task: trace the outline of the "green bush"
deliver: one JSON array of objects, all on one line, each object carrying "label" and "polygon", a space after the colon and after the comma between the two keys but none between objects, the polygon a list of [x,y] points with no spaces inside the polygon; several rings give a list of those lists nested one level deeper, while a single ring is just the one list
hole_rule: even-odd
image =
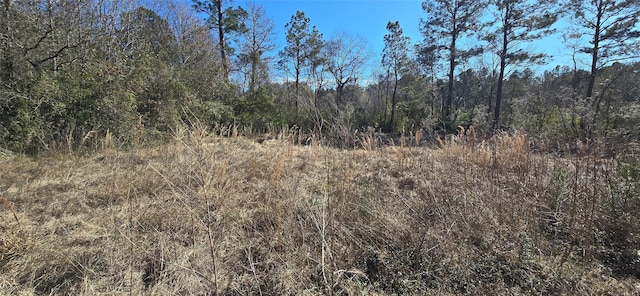
[{"label": "green bush", "polygon": [[233,107],[236,117],[237,122],[243,125],[249,125],[259,129],[264,129],[271,125],[281,126],[283,122],[282,116],[278,112],[273,100],[273,96],[266,88],[262,87],[254,91],[241,96],[233,102]]},{"label": "green bush", "polygon": [[233,121],[233,111],[231,107],[219,101],[202,101],[193,98],[187,101],[186,107],[183,108],[182,116],[181,120],[184,122],[192,122],[195,120],[211,126],[215,123],[227,123]]}]

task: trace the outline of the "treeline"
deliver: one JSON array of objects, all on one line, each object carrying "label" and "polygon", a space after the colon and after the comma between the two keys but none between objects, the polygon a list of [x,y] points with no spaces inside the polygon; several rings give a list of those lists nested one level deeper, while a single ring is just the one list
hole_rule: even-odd
[{"label": "treeline", "polygon": [[[284,28],[277,28],[260,5],[235,6],[226,0],[184,1],[52,0],[4,0],[0,9],[0,148],[29,153],[64,148],[74,149],[108,136],[123,146],[142,141],[161,141],[172,134],[177,126],[241,124],[257,130],[281,126],[296,126],[330,140],[346,141],[355,129],[371,128],[387,132],[420,130],[442,133],[455,132],[458,126],[474,125],[479,131],[516,130],[566,140],[613,133],[638,136],[640,109],[640,65],[638,55],[640,4],[636,1],[575,1],[555,2],[514,0],[470,1],[433,0],[423,2],[422,40],[414,43],[404,35],[400,23],[389,21],[378,70],[369,76],[366,67],[375,56],[366,50],[366,41],[352,33],[339,33],[327,39],[300,10]],[[530,43],[552,33],[559,18],[568,21],[572,28],[565,33],[567,50],[573,58],[573,67],[561,67],[537,74],[528,67],[545,62],[546,55],[522,50]],[[275,41],[277,29],[284,29],[286,44],[279,49]],[[589,66],[582,67],[579,60],[586,59]]]}]

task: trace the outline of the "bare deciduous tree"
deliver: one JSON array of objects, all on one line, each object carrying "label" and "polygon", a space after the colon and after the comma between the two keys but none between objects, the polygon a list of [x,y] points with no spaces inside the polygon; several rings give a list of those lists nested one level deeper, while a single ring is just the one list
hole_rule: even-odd
[{"label": "bare deciduous tree", "polygon": [[327,69],[334,81],[336,90],[335,98],[333,103],[336,113],[339,109],[344,103],[345,95],[345,86],[352,84],[356,84],[362,73],[363,68],[369,58],[369,54],[366,49],[366,42],[362,37],[342,32],[336,35],[330,40],[326,42],[325,46],[327,53]]}]

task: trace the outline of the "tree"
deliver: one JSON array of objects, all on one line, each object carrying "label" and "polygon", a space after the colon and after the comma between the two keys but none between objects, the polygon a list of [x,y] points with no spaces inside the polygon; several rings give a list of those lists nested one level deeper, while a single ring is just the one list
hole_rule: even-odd
[{"label": "tree", "polygon": [[0,145],[25,151],[35,149],[43,143],[49,143],[52,135],[64,128],[67,124],[59,125],[60,121],[68,120],[64,114],[70,98],[64,95],[57,96],[61,89],[60,77],[84,64],[88,58],[86,54],[92,46],[92,41],[100,39],[91,25],[95,20],[94,10],[88,2],[76,1],[35,1],[14,0],[3,1],[0,16],[0,36],[2,43],[0,50],[1,64],[0,73]]},{"label": "tree", "polygon": [[293,66],[294,75],[295,103],[296,113],[299,113],[299,93],[301,76],[305,67],[309,65],[317,66],[317,58],[322,47],[322,36],[314,26],[310,28],[310,19],[306,17],[303,11],[298,11],[292,17],[289,23],[285,25],[287,31],[285,48],[280,53],[281,58],[280,62],[285,68],[289,64]]},{"label": "tree", "polygon": [[483,11],[487,4],[486,1],[460,0],[436,0],[434,1],[424,1],[421,6],[427,15],[426,19],[421,21],[421,32],[425,38],[430,38],[436,42],[436,44],[429,44],[430,50],[439,51],[444,51],[448,62],[447,91],[442,112],[442,116],[445,125],[445,129],[450,130],[452,121],[451,116],[452,110],[452,103],[454,96],[454,84],[456,67],[461,61],[482,53],[481,47],[463,48],[458,43],[463,39],[469,37],[481,30],[484,25],[480,21]]},{"label": "tree", "polygon": [[356,84],[360,76],[362,68],[368,60],[368,55],[365,42],[361,37],[352,35],[345,33],[339,33],[326,43],[325,46],[327,53],[327,69],[334,81],[336,88],[335,99],[333,103],[334,111],[337,113],[340,107],[344,106],[345,92],[345,87],[350,84]]},{"label": "tree", "polygon": [[247,30],[240,45],[240,60],[241,64],[249,66],[249,72],[247,76],[249,76],[249,91],[252,92],[258,87],[267,83],[268,75],[268,66],[263,55],[275,49],[274,38],[274,21],[268,17],[263,7],[250,3],[248,6],[248,16],[246,24]]},{"label": "tree", "polygon": [[313,80],[313,85],[315,89],[314,94],[314,107],[318,106],[317,99],[318,93],[323,87],[326,61],[327,60],[326,53],[324,49],[324,43],[323,36],[314,26],[307,41],[307,63],[309,80]]},{"label": "tree", "polygon": [[307,119],[314,124],[314,131],[321,132],[324,121],[320,98],[324,87],[326,75],[326,52],[324,44],[323,36],[314,26],[306,43],[307,55],[307,83],[312,91],[312,100],[307,102],[309,106],[306,110]]},{"label": "tree", "polygon": [[220,101],[226,97],[230,88],[227,83],[225,74],[222,67],[222,62],[219,57],[219,53],[216,49],[216,42],[209,30],[209,26],[201,21],[196,12],[190,5],[179,0],[162,2],[169,7],[165,7],[168,22],[177,42],[180,81],[186,85],[189,90],[189,98],[193,104],[199,105],[204,102]]},{"label": "tree", "polygon": [[125,51],[130,54],[130,58],[141,59],[145,56],[149,56],[164,63],[171,64],[176,64],[178,61],[178,47],[176,39],[169,26],[168,22],[152,10],[143,7],[139,7],[131,12],[124,13],[122,23],[121,35],[124,35],[122,43]]},{"label": "tree", "polygon": [[194,0],[194,7],[198,12],[202,12],[208,15],[207,23],[209,23],[211,27],[209,28],[216,30],[218,41],[218,45],[223,68],[226,79],[228,81],[230,72],[230,68],[228,59],[229,53],[232,49],[228,43],[229,35],[242,33],[246,31],[244,20],[247,16],[247,12],[241,7],[225,7],[224,0],[208,0],[202,1],[198,0]]},{"label": "tree", "polygon": [[[437,61],[440,58],[438,53],[435,49],[436,39],[431,36],[426,36],[421,44],[414,45],[415,58],[414,58],[417,71],[427,84],[427,93],[424,97],[430,107],[430,111],[429,114],[431,118],[436,116],[441,117],[442,109],[437,107],[438,98],[440,97],[438,90],[438,86],[439,82],[436,78],[437,68],[438,68]],[[439,115],[436,115],[436,110],[439,110]],[[443,106],[444,102],[440,105]]]},{"label": "tree", "polygon": [[456,103],[464,113],[465,117],[463,118],[458,117],[457,120],[460,125],[473,124],[475,125],[480,124],[486,119],[486,115],[492,113],[491,110],[487,110],[492,100],[490,99],[494,94],[495,82],[495,76],[492,70],[486,67],[482,67],[478,69],[468,69],[459,73],[455,85],[455,90],[457,101]]},{"label": "tree", "polygon": [[20,69],[21,72],[31,71],[58,70],[63,66],[79,60],[81,55],[78,50],[88,44],[93,30],[88,23],[93,20],[89,4],[82,2],[48,1],[13,1],[4,0],[0,22],[2,26],[0,35],[3,40],[3,70],[5,78],[17,75],[15,67],[22,62],[26,63],[27,68]]},{"label": "tree", "polygon": [[397,100],[398,82],[402,76],[407,72],[410,61],[408,57],[408,45],[410,41],[410,37],[402,36],[403,32],[398,21],[393,22],[389,21],[387,25],[388,34],[384,36],[385,47],[383,51],[382,64],[393,77],[393,89],[391,99],[391,115],[387,123],[387,128],[389,131],[393,129],[395,119]]},{"label": "tree", "polygon": [[184,87],[176,78],[177,68],[179,63],[178,46],[176,39],[167,21],[152,10],[143,7],[139,7],[135,10],[123,14],[121,36],[126,64],[128,79],[128,88],[133,90],[136,94],[137,112],[142,116],[143,122],[146,126],[155,128],[161,131],[166,131],[176,123],[178,114],[176,106],[179,99],[183,99]]},{"label": "tree", "polygon": [[500,62],[497,85],[493,124],[494,129],[500,128],[500,114],[503,95],[503,88],[506,68],[511,65],[518,65],[527,62],[542,62],[546,56],[543,54],[536,54],[527,52],[519,46],[524,42],[535,40],[554,32],[550,27],[557,21],[557,13],[554,9],[553,5],[554,1],[548,0],[528,1],[530,0],[493,0],[495,19],[493,31],[484,37],[495,49]]},{"label": "tree", "polygon": [[11,21],[12,17],[11,8],[12,1],[4,0],[2,7],[2,23],[0,29],[0,37],[1,35],[3,40],[2,47],[2,62],[1,66],[2,74],[2,82],[6,83],[10,80],[14,70],[13,67],[13,57],[11,51],[12,47],[10,35],[9,34],[11,30],[12,25]]},{"label": "tree", "polygon": [[[574,25],[574,30],[569,37],[575,40],[581,40],[587,35],[589,39],[589,46],[580,47],[580,52],[590,55],[590,72],[586,94],[586,98],[591,99],[593,95],[598,71],[607,64],[626,59],[640,57],[640,31],[638,27],[640,15],[640,1],[634,0],[569,0],[566,7],[571,13],[571,20]],[[592,102],[592,106],[595,110],[594,121],[600,110],[601,97],[597,97]]]}]

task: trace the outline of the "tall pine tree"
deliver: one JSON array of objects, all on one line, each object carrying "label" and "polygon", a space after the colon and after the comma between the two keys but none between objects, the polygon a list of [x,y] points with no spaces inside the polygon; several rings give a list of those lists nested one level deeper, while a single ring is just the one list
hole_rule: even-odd
[{"label": "tall pine tree", "polygon": [[557,14],[554,10],[556,1],[548,0],[531,1],[527,0],[494,0],[492,12],[495,18],[491,32],[485,36],[485,40],[489,42],[495,49],[500,62],[497,85],[493,124],[494,129],[500,128],[500,116],[503,97],[503,89],[506,71],[508,66],[516,66],[527,62],[538,63],[543,61],[546,55],[527,52],[521,47],[522,43],[533,41],[554,32],[551,27],[557,20]]},{"label": "tall pine tree", "polygon": [[[487,1],[461,0],[435,0],[433,1],[424,1],[422,5],[423,9],[427,15],[426,19],[422,20],[420,29],[425,39],[425,46],[426,50],[443,52],[447,60],[448,70],[447,78],[448,82],[447,87],[447,91],[442,112],[442,119],[444,122],[446,130],[450,130],[453,119],[451,118],[452,110],[452,104],[454,96],[454,85],[456,68],[461,61],[473,56],[480,54],[482,51],[480,47],[465,48],[460,45],[460,41],[465,38],[469,37],[482,29],[484,25],[480,20],[484,9],[487,5]],[[435,41],[436,44],[431,44],[427,40]]]},{"label": "tall pine tree", "polygon": [[640,15],[640,1],[636,0],[569,0],[566,5],[571,17],[570,21],[574,24],[574,30],[569,36],[579,42],[585,38],[589,38],[588,45],[583,46],[579,51],[590,56],[590,69],[586,94],[586,98],[591,99],[591,107],[594,111],[594,115],[592,125],[594,125],[601,108],[602,96],[593,96],[598,72],[605,66],[610,63],[640,56],[640,29],[638,28]]},{"label": "tall pine tree", "polygon": [[209,24],[211,29],[215,30],[217,34],[219,50],[223,68],[226,79],[228,82],[230,72],[229,53],[232,49],[229,44],[229,35],[242,33],[247,30],[243,20],[247,17],[247,12],[241,7],[234,7],[225,5],[225,0],[208,0],[202,1],[198,0],[194,0],[194,7],[198,12],[202,12],[208,15],[207,21]]},{"label": "tall pine tree", "polygon": [[315,26],[310,27],[310,19],[306,17],[303,11],[298,11],[292,17],[289,23],[284,26],[287,30],[286,39],[286,46],[280,53],[281,58],[280,62],[281,66],[287,68],[291,65],[294,71],[295,101],[295,106],[296,114],[299,114],[299,93],[301,76],[305,68],[311,64],[316,65],[315,61],[323,45],[322,36],[318,31]]},{"label": "tall pine tree", "polygon": [[398,82],[404,73],[408,71],[409,64],[408,49],[410,38],[406,36],[403,36],[403,31],[398,21],[393,22],[389,21],[387,25],[388,34],[384,36],[385,47],[383,51],[382,64],[388,71],[392,77],[393,81],[393,89],[391,97],[391,112],[387,124],[387,128],[390,132],[392,130],[395,122],[395,114],[397,102],[397,98]]}]

